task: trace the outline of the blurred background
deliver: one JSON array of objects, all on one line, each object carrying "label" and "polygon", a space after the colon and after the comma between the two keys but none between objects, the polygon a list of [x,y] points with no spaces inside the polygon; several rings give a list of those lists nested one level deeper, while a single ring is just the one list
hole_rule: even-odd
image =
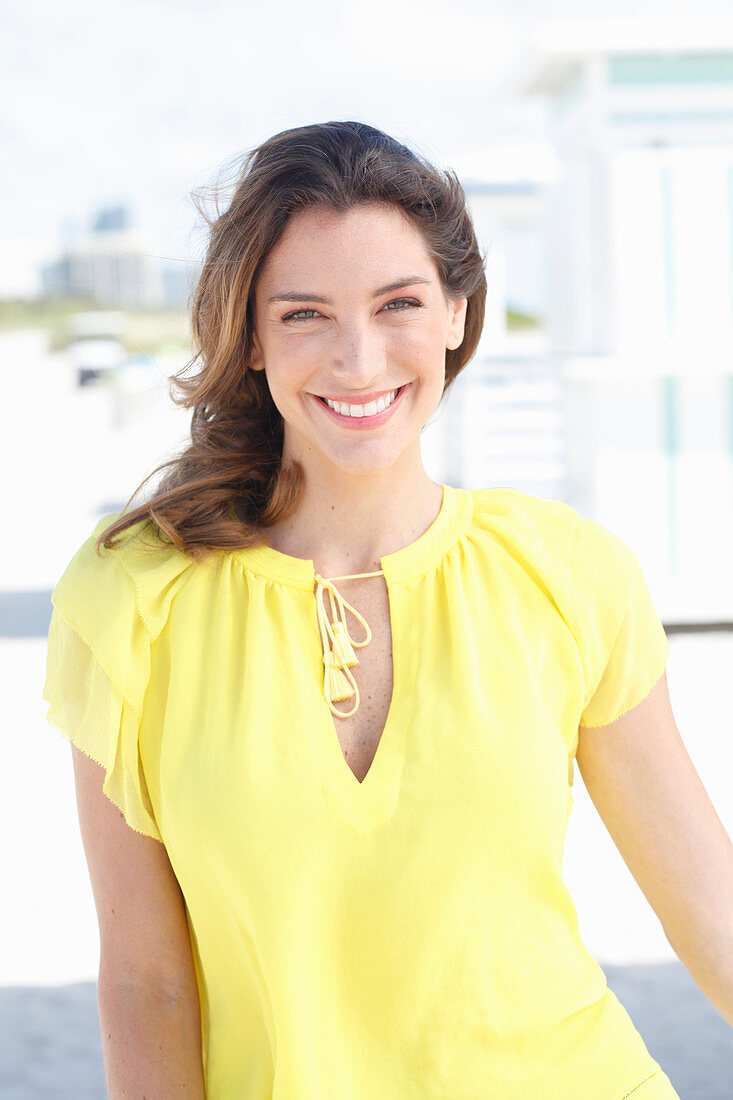
[{"label": "blurred background", "polygon": [[[190,415],[168,399],[167,378],[191,356],[187,303],[205,247],[205,230],[190,193],[214,182],[222,166],[280,129],[328,119],[358,119],[380,127],[461,177],[487,257],[487,319],[479,352],[423,435],[425,465],[433,478],[463,487],[505,486],[567,502],[612,530],[637,551],[671,646],[667,672],[677,724],[720,818],[733,836],[733,725],[726,688],[733,658],[733,25],[729,2],[617,1],[610,18],[600,3],[527,0],[466,0],[453,10],[438,0],[253,4],[207,0],[26,1],[0,14],[0,157],[0,366],[5,413],[0,441],[4,497],[0,593],[0,668],[9,709],[2,740],[3,897],[0,919],[0,1098],[105,1097],[94,983],[98,960],[97,922],[78,829],[69,746],[46,721],[42,690],[52,589],[69,559],[100,518],[121,508],[138,483],[185,441]],[[576,904],[583,939],[683,1100],[733,1098],[733,1031],[693,983],[596,813],[576,768],[563,871]]]}]

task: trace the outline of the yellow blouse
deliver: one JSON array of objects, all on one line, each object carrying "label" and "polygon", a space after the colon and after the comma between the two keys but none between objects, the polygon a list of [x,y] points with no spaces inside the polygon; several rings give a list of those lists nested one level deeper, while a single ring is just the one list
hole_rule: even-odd
[{"label": "yellow blouse", "polygon": [[[549,1100],[659,1100],[678,1096],[580,938],[576,912],[561,873],[579,725],[605,725],[640,702],[663,673],[670,648],[634,551],[610,531],[563,503],[504,488],[466,490],[444,485],[440,513],[418,540],[381,559],[391,615],[394,685],[388,716],[372,765],[360,783],[342,756],[324,678],[335,637],[323,636],[319,608],[335,594],[317,580],[313,562],[264,547],[213,553],[199,564],[169,545],[156,543],[148,520],[125,532],[118,547],[95,554],[92,540],[113,517],[106,516],[74,555],[54,590],[45,687],[49,722],[105,768],[104,790],[134,829],[163,841],[185,899],[202,1009],[202,1045],[208,1100]],[[366,633],[346,610],[347,631],[355,641]]]}]

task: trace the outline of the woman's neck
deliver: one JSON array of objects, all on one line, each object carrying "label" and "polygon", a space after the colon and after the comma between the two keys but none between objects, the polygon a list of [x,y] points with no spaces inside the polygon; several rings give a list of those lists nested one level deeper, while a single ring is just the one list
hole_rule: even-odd
[{"label": "woman's neck", "polygon": [[294,513],[267,529],[269,545],[278,551],[299,558],[312,559],[317,572],[327,577],[380,569],[380,558],[416,541],[434,522],[442,505],[443,487],[426,476],[418,483],[385,492],[381,487],[366,488],[357,494],[352,488],[344,495],[307,485]]}]

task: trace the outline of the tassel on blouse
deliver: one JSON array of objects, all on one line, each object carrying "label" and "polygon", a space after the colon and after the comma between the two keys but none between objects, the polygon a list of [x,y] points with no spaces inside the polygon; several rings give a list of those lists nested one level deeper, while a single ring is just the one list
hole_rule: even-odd
[{"label": "tassel on blouse", "polygon": [[[359,663],[352,647],[362,647],[372,639],[371,630],[362,615],[341,596],[332,581],[384,575],[383,570],[373,572],[348,575],[327,579],[315,573],[318,618],[323,650],[324,676],[323,698],[334,715],[341,717],[350,717],[358,708],[360,700],[359,690],[350,667]],[[359,642],[349,636],[345,609],[349,610],[364,626],[367,636]],[[334,708],[333,702],[342,700],[356,695],[355,704],[349,712],[342,712]],[[324,605],[323,590],[328,590],[330,600],[332,623],[328,619]]]}]

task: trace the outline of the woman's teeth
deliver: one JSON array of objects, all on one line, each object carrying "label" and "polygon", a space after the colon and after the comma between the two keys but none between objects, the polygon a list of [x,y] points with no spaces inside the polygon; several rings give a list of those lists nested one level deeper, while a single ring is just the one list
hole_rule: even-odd
[{"label": "woman's teeth", "polygon": [[398,391],[392,391],[378,399],[365,405],[351,405],[338,402],[334,402],[328,399],[323,399],[328,406],[342,415],[358,417],[370,416],[382,411],[392,403],[397,395]]}]

